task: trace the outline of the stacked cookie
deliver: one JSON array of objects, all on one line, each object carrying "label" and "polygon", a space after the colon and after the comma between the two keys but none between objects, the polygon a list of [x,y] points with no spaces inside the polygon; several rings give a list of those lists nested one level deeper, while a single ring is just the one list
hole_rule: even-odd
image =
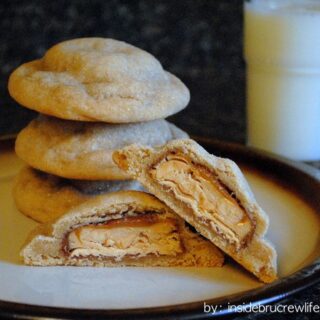
[{"label": "stacked cookie", "polygon": [[113,164],[112,152],[133,143],[149,146],[161,145],[173,139],[188,137],[186,133],[163,119],[185,108],[189,101],[189,91],[179,79],[164,70],[158,60],[148,53],[126,43],[110,39],[96,38],[83,38],[60,43],[48,50],[42,59],[26,63],[16,69],[9,78],[9,93],[22,106],[38,111],[42,114],[19,133],[16,142],[16,154],[28,164],[17,177],[14,189],[14,196],[18,209],[28,216],[40,222],[46,222],[56,218],[73,207],[98,194],[125,189],[139,189],[140,185]]}]

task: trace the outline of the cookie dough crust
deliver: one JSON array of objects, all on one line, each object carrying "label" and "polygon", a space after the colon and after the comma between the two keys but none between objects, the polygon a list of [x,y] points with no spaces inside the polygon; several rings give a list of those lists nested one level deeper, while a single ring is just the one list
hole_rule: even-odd
[{"label": "cookie dough crust", "polygon": [[[153,194],[166,204],[205,237],[262,281],[268,283],[277,279],[277,255],[274,247],[265,237],[269,222],[268,216],[258,204],[247,182],[240,169],[233,161],[212,155],[194,141],[189,139],[171,141],[161,147],[153,148],[136,145],[132,145],[114,152],[113,158],[116,164],[133,178],[138,180],[149,192]],[[230,234],[216,228],[216,224],[208,223],[208,219],[212,220],[214,213],[206,212],[199,212],[199,207],[204,204],[208,208],[208,194],[205,189],[210,188],[210,196],[219,195],[208,182],[213,183],[219,182],[219,186],[224,188],[223,194],[228,193],[236,202],[231,199],[233,208],[229,207],[230,198],[217,198],[210,201],[210,206],[215,205],[219,216],[227,214],[229,221],[234,220],[240,224],[232,227],[233,231],[237,231],[237,242],[230,241]],[[156,172],[157,166],[163,162],[169,154],[176,155],[183,158],[183,163],[187,163],[191,167],[180,172],[174,169],[176,163],[170,164],[170,173]],[[208,179],[199,176],[199,170],[192,170],[196,168],[204,168],[213,175]],[[179,182],[180,174],[184,175],[183,182]],[[177,184],[183,185],[177,194]],[[167,180],[175,180],[174,185]],[[206,184],[199,187],[199,183]],[[233,207],[238,203],[240,207]],[[162,169],[169,169],[163,166]]]}]

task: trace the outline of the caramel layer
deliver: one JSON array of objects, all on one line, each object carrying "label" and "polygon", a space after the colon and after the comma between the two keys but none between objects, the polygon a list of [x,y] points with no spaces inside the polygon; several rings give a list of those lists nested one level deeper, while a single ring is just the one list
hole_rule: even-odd
[{"label": "caramel layer", "polygon": [[182,154],[168,154],[166,157],[153,166],[150,172],[151,176],[161,185],[172,192],[175,197],[190,207],[198,219],[210,224],[215,231],[222,237],[235,245],[237,249],[245,245],[250,238],[253,232],[255,227],[248,214],[231,192],[221,183],[216,175],[202,165],[196,164]]},{"label": "caramel layer", "polygon": [[111,257],[120,260],[125,256],[132,256],[141,257],[149,254],[160,255],[176,255],[182,252],[182,246],[179,235],[176,220],[172,218],[166,218],[162,219],[156,214],[144,214],[144,215],[129,217],[122,219],[118,219],[110,220],[105,223],[96,225],[87,225],[79,227],[70,232],[67,237],[67,242],[68,252],[71,257],[100,256]]}]

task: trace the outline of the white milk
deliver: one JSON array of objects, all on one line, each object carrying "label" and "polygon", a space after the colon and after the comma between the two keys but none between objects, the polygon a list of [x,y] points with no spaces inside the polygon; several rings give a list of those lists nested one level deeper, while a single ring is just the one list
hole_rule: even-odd
[{"label": "white milk", "polygon": [[320,0],[309,1],[305,0],[254,0],[245,4],[245,56],[247,63],[247,106],[248,144],[298,160],[313,160],[320,159]]}]

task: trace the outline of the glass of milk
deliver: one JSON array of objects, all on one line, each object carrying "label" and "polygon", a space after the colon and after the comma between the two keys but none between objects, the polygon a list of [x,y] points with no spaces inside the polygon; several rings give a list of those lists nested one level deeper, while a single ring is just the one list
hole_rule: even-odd
[{"label": "glass of milk", "polygon": [[252,146],[279,154],[297,160],[320,160],[320,0],[252,0],[245,2],[244,9],[245,22],[244,31],[244,49],[247,66],[247,116],[248,144]]}]

